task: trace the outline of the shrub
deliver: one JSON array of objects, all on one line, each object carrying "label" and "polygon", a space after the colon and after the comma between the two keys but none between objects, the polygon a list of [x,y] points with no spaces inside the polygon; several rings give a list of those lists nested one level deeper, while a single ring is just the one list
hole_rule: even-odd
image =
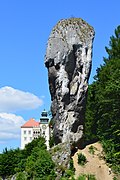
[{"label": "shrub", "polygon": [[85,164],[87,160],[85,156],[86,155],[84,155],[81,153],[79,153],[78,156],[78,164],[80,165],[84,165]]},{"label": "shrub", "polygon": [[61,165],[58,166],[59,171],[63,172],[62,173],[63,175],[66,170],[66,167],[61,164]]},{"label": "shrub", "polygon": [[86,175],[84,174],[82,175],[80,175],[77,180],[86,180]]},{"label": "shrub", "polygon": [[73,160],[74,159],[70,159],[70,165],[69,169],[73,171],[75,171]]},{"label": "shrub", "polygon": [[18,174],[17,172],[16,179],[17,180],[27,180],[27,177],[25,172],[19,172]]},{"label": "shrub", "polygon": [[[26,171],[28,174],[29,178],[34,179],[36,178],[36,180],[38,179],[41,180],[54,180],[56,175],[55,174],[54,168],[55,166],[49,153],[47,150],[41,150],[33,149],[37,151],[35,151],[31,154],[32,155],[28,157],[26,164]],[[37,156],[37,160],[36,158]]]},{"label": "shrub", "polygon": [[60,146],[56,145],[53,149],[54,153],[61,150]]},{"label": "shrub", "polygon": [[113,179],[114,180],[118,180],[115,176]]},{"label": "shrub", "polygon": [[50,148],[54,146],[55,141],[54,140],[54,136],[52,136],[54,135],[50,136],[49,144]]},{"label": "shrub", "polygon": [[74,175],[73,171],[68,169],[65,171],[65,177],[68,177],[69,178]]},{"label": "shrub", "polygon": [[85,179],[90,180],[96,180],[95,175],[90,174],[86,175],[87,174],[83,174],[79,176],[77,180],[87,180]]},{"label": "shrub", "polygon": [[89,153],[94,154],[95,152],[95,147],[91,145],[89,148]]},{"label": "shrub", "polygon": [[88,180],[96,180],[95,175],[89,174],[87,176]]}]

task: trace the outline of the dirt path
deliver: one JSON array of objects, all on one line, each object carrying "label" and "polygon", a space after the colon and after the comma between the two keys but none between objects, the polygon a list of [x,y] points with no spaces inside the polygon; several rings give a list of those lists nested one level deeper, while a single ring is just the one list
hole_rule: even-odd
[{"label": "dirt path", "polygon": [[[87,146],[82,150],[78,150],[73,157],[74,165],[76,171],[75,172],[75,178],[76,178],[81,174],[94,174],[97,180],[113,180],[114,175],[113,174],[109,168],[106,164],[104,160],[101,158],[100,157],[102,153],[102,148],[101,143],[100,145],[97,141],[97,143],[94,143]],[[87,160],[87,163],[83,166],[78,165],[78,155],[76,154],[81,153],[82,153],[86,156]],[[92,155],[89,151],[89,147],[92,145],[94,148],[95,146],[95,153],[93,154]]]}]

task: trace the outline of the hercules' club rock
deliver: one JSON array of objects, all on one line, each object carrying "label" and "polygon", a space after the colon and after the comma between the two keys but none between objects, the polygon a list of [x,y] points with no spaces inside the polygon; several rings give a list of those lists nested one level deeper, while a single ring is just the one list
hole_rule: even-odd
[{"label": "hercules' club rock", "polygon": [[94,29],[87,23],[83,20],[79,18],[69,18],[71,19],[60,20],[57,24],[53,29],[48,40],[46,53],[45,60],[45,64],[48,69],[49,86],[51,97],[52,102],[51,107],[54,123],[54,129],[53,134],[54,132],[55,143],[57,144],[61,142],[67,142],[73,144],[76,146],[81,147],[83,138],[84,128],[84,124],[85,108],[86,100],[88,85],[88,81],[90,74],[91,69],[92,53],[92,45],[94,37]]}]

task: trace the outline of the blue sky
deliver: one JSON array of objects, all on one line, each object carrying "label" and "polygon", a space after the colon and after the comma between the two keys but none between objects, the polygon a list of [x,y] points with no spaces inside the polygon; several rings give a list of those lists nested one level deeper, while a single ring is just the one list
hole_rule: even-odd
[{"label": "blue sky", "polygon": [[84,1],[78,0],[73,1],[71,0],[62,0],[58,1],[52,0],[51,1],[47,0],[42,1],[38,0],[0,0],[0,153],[5,147],[12,148],[20,147],[20,126],[31,117],[39,120],[41,112],[45,107],[46,111],[50,109],[50,98],[48,82],[47,71],[44,65],[44,59],[48,37],[54,25],[61,19],[73,17],[79,17],[88,22],[92,26],[94,27],[96,35],[94,40],[92,70],[90,80],[90,84],[93,80],[93,76],[95,75],[96,69],[103,61],[103,56],[106,56],[105,48],[109,43],[110,36],[114,34],[114,30],[120,23],[120,16],[119,12],[120,2],[119,0],[112,1],[108,0],[103,0],[99,1],[95,0],[88,0]]}]

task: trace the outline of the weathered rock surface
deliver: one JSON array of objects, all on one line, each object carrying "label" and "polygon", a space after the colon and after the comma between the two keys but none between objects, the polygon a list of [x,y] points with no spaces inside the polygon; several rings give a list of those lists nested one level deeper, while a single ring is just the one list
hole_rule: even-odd
[{"label": "weathered rock surface", "polygon": [[69,168],[70,164],[71,152],[71,148],[69,143],[61,143],[51,148],[49,151],[55,164],[55,168],[56,176],[57,174],[56,180],[59,180],[62,176],[64,174],[65,170]]},{"label": "weathered rock surface", "polygon": [[72,18],[59,21],[57,25],[53,29],[51,33],[48,41],[46,54],[45,59],[45,64],[48,69],[49,89],[50,87],[51,98],[52,102],[51,109],[55,125],[54,126],[54,131],[55,143],[57,144],[61,142],[64,143],[64,142],[75,143],[79,148],[82,142],[84,129],[85,104],[88,86],[88,81],[90,73],[91,68],[92,50],[92,44],[94,37],[94,29],[86,22],[79,18]]}]

